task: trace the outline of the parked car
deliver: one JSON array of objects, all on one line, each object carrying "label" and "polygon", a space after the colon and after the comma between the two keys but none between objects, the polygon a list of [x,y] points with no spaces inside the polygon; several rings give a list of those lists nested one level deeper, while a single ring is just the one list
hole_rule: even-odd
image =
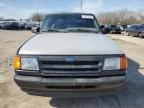
[{"label": "parked car", "polygon": [[111,35],[112,34],[121,34],[121,30],[120,26],[116,25],[112,24],[114,25],[109,25]]},{"label": "parked car", "polygon": [[121,25],[120,27],[121,31],[126,31],[127,27],[127,25]]},{"label": "parked car", "polygon": [[103,31],[105,32],[103,33],[109,34],[111,32],[111,28],[109,26],[105,25],[105,27]]},{"label": "parked car", "polygon": [[2,29],[11,30],[18,30],[19,28],[19,23],[17,22],[7,22],[3,23]]},{"label": "parked car", "polygon": [[26,24],[25,27],[26,30],[32,30],[33,24]]},{"label": "parked car", "polygon": [[143,37],[144,27],[144,25],[136,24],[138,25],[133,25],[129,26],[126,30],[127,35],[130,36],[131,35],[132,36]]},{"label": "parked car", "polygon": [[105,25],[100,25],[100,29],[101,33],[106,34],[108,33],[106,32],[105,31]]},{"label": "parked car", "polygon": [[39,33],[23,44],[18,50],[14,59],[14,66],[15,72],[14,79],[16,83],[21,89],[29,94],[34,95],[47,96],[51,97],[60,96],[93,96],[99,94],[108,93],[116,90],[124,85],[127,80],[127,74],[126,76],[127,68],[127,60],[126,56],[122,50],[108,37],[100,33],[99,25],[94,14],[76,13],[62,13],[60,14],[50,14],[46,16],[43,23]]},{"label": "parked car", "polygon": [[0,29],[2,29],[3,22],[0,22]]},{"label": "parked car", "polygon": [[30,21],[32,22],[28,22],[25,26],[25,29],[28,30],[32,30],[33,27],[37,27],[42,24],[42,22],[38,22]]},{"label": "parked car", "polygon": [[23,22],[19,22],[19,29],[25,29],[26,23]]},{"label": "parked car", "polygon": [[9,24],[7,22],[3,22],[2,24],[1,22],[1,29],[5,29],[7,24]]},{"label": "parked car", "polygon": [[31,31],[34,33],[39,30],[37,29],[40,29],[41,23],[39,24],[34,24]]},{"label": "parked car", "polygon": [[100,27],[100,31],[104,34],[106,34],[110,33],[110,28],[104,25],[101,25]]}]

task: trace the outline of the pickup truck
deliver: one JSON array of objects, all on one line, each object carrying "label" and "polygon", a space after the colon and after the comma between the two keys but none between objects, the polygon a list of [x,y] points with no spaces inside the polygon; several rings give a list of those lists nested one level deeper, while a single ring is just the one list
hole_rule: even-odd
[{"label": "pickup truck", "polygon": [[35,31],[36,34],[23,44],[18,50],[14,59],[13,65],[15,72],[14,79],[17,85],[25,92],[31,95],[46,96],[50,97],[65,96],[88,96],[101,95],[113,92],[117,90],[123,86],[127,80],[127,58],[123,51],[107,36],[101,33],[100,31],[98,22],[93,14],[79,13],[61,13],[57,14],[50,14],[46,16],[40,29]]}]

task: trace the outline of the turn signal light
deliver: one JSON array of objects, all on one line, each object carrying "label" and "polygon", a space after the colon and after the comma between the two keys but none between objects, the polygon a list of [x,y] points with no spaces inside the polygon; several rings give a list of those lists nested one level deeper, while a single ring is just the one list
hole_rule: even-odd
[{"label": "turn signal light", "polygon": [[120,69],[127,69],[128,65],[127,58],[125,55],[122,55],[120,59]]},{"label": "turn signal light", "polygon": [[19,56],[15,56],[13,62],[13,68],[16,69],[16,70],[21,68],[21,58]]}]

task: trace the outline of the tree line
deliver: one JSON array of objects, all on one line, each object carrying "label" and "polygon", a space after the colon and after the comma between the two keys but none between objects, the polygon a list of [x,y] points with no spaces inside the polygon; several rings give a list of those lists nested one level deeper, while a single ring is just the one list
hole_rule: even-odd
[{"label": "tree line", "polygon": [[131,11],[127,9],[121,9],[117,10],[114,10],[112,11],[99,13],[97,16],[98,20],[101,25],[110,24],[120,24],[124,25],[137,24],[144,24],[144,10],[142,9],[141,9],[137,11]]},{"label": "tree line", "polygon": [[[96,16],[97,16],[98,20],[101,25],[112,24],[120,24],[124,25],[137,24],[144,24],[144,10],[142,9],[141,9],[137,11],[132,11],[125,8],[126,9],[120,9],[111,11],[98,13]],[[30,18],[31,19],[34,21],[42,21],[42,20],[46,14],[47,13],[39,13],[35,12],[37,13],[33,13]]]}]

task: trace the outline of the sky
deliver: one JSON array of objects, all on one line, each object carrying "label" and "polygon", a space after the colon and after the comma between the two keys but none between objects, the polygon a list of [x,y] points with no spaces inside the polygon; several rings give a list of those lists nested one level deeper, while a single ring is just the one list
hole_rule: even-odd
[{"label": "sky", "polygon": [[[144,9],[144,0],[83,0],[83,12],[92,13],[97,14],[101,12],[111,11],[117,9],[121,9],[126,8],[133,11],[136,11],[140,9]],[[23,19],[27,18],[33,13],[38,11],[38,0],[0,0],[0,17],[8,18]],[[80,5],[80,0],[39,0],[40,2],[39,7],[40,5],[40,12],[49,13],[69,12],[81,12]]]}]

